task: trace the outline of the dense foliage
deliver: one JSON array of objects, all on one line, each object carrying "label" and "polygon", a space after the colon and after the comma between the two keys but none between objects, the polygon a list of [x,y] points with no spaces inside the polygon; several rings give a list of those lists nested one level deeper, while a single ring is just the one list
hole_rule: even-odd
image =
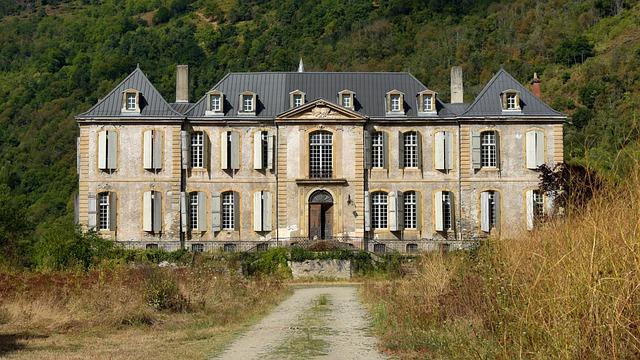
[{"label": "dense foliage", "polygon": [[200,96],[228,71],[269,71],[293,70],[301,56],[307,70],[410,71],[447,101],[449,94],[449,67],[461,64],[465,74],[465,101],[470,101],[501,65],[525,84],[537,70],[543,82],[543,99],[559,110],[573,116],[573,124],[566,126],[566,156],[569,161],[585,163],[613,180],[626,172],[639,152],[637,111],[640,100],[640,6],[637,0],[538,1],[404,0],[379,1],[209,0],[69,0],[0,0],[0,213],[0,243],[7,257],[29,264],[35,242],[51,229],[49,224],[62,218],[70,222],[77,183],[75,172],[75,140],[77,129],[73,116],[87,109],[139,64],[168,101],[173,99],[175,64],[190,64],[192,99]]}]

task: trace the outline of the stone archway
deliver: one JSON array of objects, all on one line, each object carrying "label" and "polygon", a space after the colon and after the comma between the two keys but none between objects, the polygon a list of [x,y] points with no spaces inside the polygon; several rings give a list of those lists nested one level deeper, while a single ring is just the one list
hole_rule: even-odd
[{"label": "stone archway", "polygon": [[309,230],[308,234],[310,239],[329,239],[332,237],[333,215],[333,197],[327,190],[317,190],[312,193],[309,198]]}]

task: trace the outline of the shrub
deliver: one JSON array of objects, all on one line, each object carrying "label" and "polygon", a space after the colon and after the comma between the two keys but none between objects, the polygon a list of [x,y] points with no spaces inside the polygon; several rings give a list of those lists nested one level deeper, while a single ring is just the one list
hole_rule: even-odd
[{"label": "shrub", "polygon": [[148,305],[157,310],[186,311],[188,308],[188,301],[181,293],[178,287],[177,281],[162,270],[153,268],[148,278],[145,283],[145,299]]},{"label": "shrub", "polygon": [[169,9],[163,6],[162,7],[161,6],[153,17],[153,24],[160,24],[168,22],[171,18],[171,13]]},{"label": "shrub", "polygon": [[289,267],[288,269],[287,261],[288,251],[284,248],[273,248],[263,252],[248,254],[243,263],[243,267],[246,273],[250,275],[277,275],[284,278],[292,276]]},{"label": "shrub", "polygon": [[586,59],[595,55],[594,46],[583,36],[577,36],[576,38],[564,40],[555,50],[555,59],[556,63],[562,64],[570,66],[576,64],[583,63]]}]

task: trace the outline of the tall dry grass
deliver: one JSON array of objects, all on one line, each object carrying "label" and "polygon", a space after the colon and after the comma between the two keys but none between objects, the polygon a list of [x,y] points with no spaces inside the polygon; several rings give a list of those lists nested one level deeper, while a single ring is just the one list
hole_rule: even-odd
[{"label": "tall dry grass", "polygon": [[364,289],[364,297],[372,307],[378,331],[386,348],[404,358],[421,358],[427,355],[448,358],[570,358],[627,359],[640,357],[640,186],[640,177],[637,173],[624,183],[600,192],[583,208],[570,210],[564,218],[551,222],[532,232],[524,232],[515,239],[491,240],[476,252],[442,256],[438,254],[427,255],[421,264],[421,276],[390,283],[367,283]]}]

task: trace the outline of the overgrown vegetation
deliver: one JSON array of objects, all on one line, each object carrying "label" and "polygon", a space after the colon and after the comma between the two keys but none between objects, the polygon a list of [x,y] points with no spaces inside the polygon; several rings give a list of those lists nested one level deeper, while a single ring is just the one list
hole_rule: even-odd
[{"label": "overgrown vegetation", "polygon": [[377,330],[381,336],[385,348],[405,358],[550,358],[634,359],[640,357],[640,291],[640,266],[637,260],[640,255],[640,172],[635,172],[621,184],[603,189],[581,207],[568,207],[566,217],[550,223],[535,231],[524,233],[520,238],[490,241],[473,253],[431,254],[423,258],[418,276],[389,282],[368,281],[364,289],[364,297],[373,311]]}]

